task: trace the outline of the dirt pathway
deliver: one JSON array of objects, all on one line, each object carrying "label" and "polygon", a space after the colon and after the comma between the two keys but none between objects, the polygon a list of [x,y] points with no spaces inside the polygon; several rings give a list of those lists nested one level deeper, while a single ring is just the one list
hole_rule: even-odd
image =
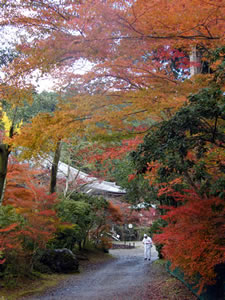
[{"label": "dirt pathway", "polygon": [[[131,300],[162,299],[160,300],[169,299],[178,299],[180,298],[152,298],[149,294],[149,284],[151,284],[151,280],[154,276],[154,272],[152,266],[152,262],[157,259],[157,253],[154,247],[152,249],[152,261],[145,261],[143,257],[143,248],[142,243],[138,242],[135,249],[120,249],[110,250],[110,252],[115,258],[92,269],[79,275],[72,275],[69,279],[62,282],[59,286],[47,291],[47,292],[42,295],[25,298],[27,300],[76,300]],[[195,298],[186,298],[190,300]],[[185,298],[181,298],[179,299],[185,300]]]},{"label": "dirt pathway", "polygon": [[[149,270],[151,267],[151,262],[143,260],[143,247],[139,241],[134,249],[118,249],[110,250],[110,253],[116,258],[101,265],[99,265],[97,269],[88,271],[81,274],[72,276],[67,280],[63,282],[59,286],[52,289],[40,296],[33,296],[25,299],[28,300],[69,300],[73,299],[86,300],[102,300],[109,299],[113,300],[126,299],[140,299],[140,297],[136,298],[131,295],[134,290],[139,289],[145,281],[149,280],[147,275]],[[153,246],[152,255],[152,260],[157,260],[157,254]]]}]

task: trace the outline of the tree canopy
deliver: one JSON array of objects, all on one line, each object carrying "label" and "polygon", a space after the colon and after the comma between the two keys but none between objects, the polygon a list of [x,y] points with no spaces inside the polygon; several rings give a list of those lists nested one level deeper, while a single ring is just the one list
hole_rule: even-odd
[{"label": "tree canopy", "polygon": [[[123,162],[111,162],[118,156],[124,157],[131,174],[121,171],[117,178],[123,177],[123,184],[139,197],[140,186],[146,188],[145,200],[150,195],[162,204],[160,208],[167,225],[154,240],[163,244],[163,253],[175,266],[179,266],[190,276],[202,276],[201,285],[214,282],[216,265],[223,263],[224,253],[223,241],[224,193],[225,101],[224,97],[225,85],[224,73],[225,59],[224,43],[225,7],[222,0],[126,0],[88,0],[84,1],[66,0],[59,1],[45,0],[5,0],[0,5],[0,30],[16,32],[17,37],[12,44],[12,54],[3,49],[0,55],[1,71],[3,75],[0,80],[0,98],[11,111],[21,114],[25,108],[25,121],[18,134],[14,130],[14,121],[10,129],[10,135],[0,146],[0,177],[1,195],[4,196],[8,157],[12,149],[19,149],[25,159],[54,153],[52,173],[56,173],[62,144],[69,144],[80,139],[100,148],[101,155],[97,157],[95,150],[89,153],[96,161],[101,172],[105,166],[114,168],[113,163],[123,168]],[[6,186],[6,195],[23,217],[27,211],[29,232],[35,242],[34,231],[38,230],[30,217],[33,212],[41,225],[50,220],[38,205],[43,203],[31,195],[39,184],[24,186],[24,198],[18,200],[17,193],[21,182],[17,172]],[[96,201],[92,202],[64,200],[59,207],[60,216],[71,223],[79,225],[85,235],[91,222],[104,219],[105,206],[95,207]],[[49,94],[36,95],[35,83],[44,74],[56,79],[57,102]],[[14,239],[18,224],[10,222],[0,232],[0,249],[5,247],[5,234]],[[87,61],[91,67],[80,73],[80,65]],[[45,241],[54,232],[55,227],[43,233]],[[54,203],[54,193],[48,197],[42,190],[44,197]],[[55,192],[56,174],[52,181],[51,192]],[[47,100],[48,106],[42,105],[42,95]],[[176,242],[176,252],[171,246],[171,241]],[[12,220],[20,218],[12,211]],[[99,209],[104,207],[101,217],[99,220]],[[131,151],[131,156],[126,155]]]}]

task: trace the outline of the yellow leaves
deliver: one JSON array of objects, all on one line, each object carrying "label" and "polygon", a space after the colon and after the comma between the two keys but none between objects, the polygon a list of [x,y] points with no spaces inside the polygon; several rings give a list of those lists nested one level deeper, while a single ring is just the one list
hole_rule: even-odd
[{"label": "yellow leaves", "polygon": [[[12,121],[10,120],[5,112],[3,112],[2,115],[2,121],[4,125],[5,130],[5,134],[8,138],[9,137],[9,133],[12,126]],[[14,132],[16,133],[20,133],[20,129],[23,123],[22,121],[14,128]]]},{"label": "yellow leaves", "polygon": [[77,224],[65,223],[59,223],[57,227],[58,230],[61,231],[68,229],[74,229],[79,226]]},{"label": "yellow leaves", "polygon": [[12,123],[10,119],[8,117],[4,111],[2,114],[2,122],[3,122],[6,134],[7,136],[7,132],[8,134],[11,127]]}]

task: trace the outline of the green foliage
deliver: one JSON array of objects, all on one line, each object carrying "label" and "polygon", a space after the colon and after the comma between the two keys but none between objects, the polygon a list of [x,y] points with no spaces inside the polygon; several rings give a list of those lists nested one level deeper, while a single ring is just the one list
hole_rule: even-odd
[{"label": "green foliage", "polygon": [[160,218],[159,218],[153,222],[149,230],[149,232],[150,236],[154,238],[154,234],[158,234],[162,232],[162,228],[166,226],[167,222],[164,222],[166,221]]},{"label": "green foliage", "polygon": [[[19,275],[18,266],[18,259],[19,259],[18,255],[13,255],[13,253],[16,254],[13,250],[11,253],[7,253],[7,255],[9,259],[7,264],[0,265],[0,277],[3,278],[4,284],[7,287],[12,287],[16,285],[16,281],[15,276]],[[5,228],[12,224],[16,224],[14,223],[20,224],[24,223],[24,220],[22,216],[16,213],[15,209],[12,206],[9,205],[5,206],[0,206],[0,229]],[[5,258],[5,254],[2,250],[0,254],[0,259]],[[1,240],[1,235],[0,238]]]},{"label": "green foliage", "polygon": [[[225,136],[224,132],[225,126],[225,97],[222,91],[219,87],[213,84],[207,88],[202,89],[198,94],[189,96],[189,103],[180,109],[170,120],[162,122],[155,127],[155,129],[144,138],[144,143],[139,146],[137,151],[132,153],[132,158],[139,173],[147,172],[148,163],[153,162],[158,162],[160,166],[157,174],[158,182],[168,182],[178,177],[182,176],[185,180],[186,184],[196,188],[196,184],[200,186],[200,191],[209,193],[212,189],[217,180],[208,167],[208,153],[214,149],[223,149],[225,145]],[[224,170],[220,168],[222,176],[225,176]]]},{"label": "green foliage", "polygon": [[16,213],[15,208],[9,205],[5,205],[7,206],[0,206],[0,228],[4,228],[11,224],[15,223],[19,223],[20,224],[24,223],[24,219],[21,215]]},{"label": "green foliage", "polygon": [[90,221],[90,206],[86,203],[82,201],[75,201],[69,199],[69,200],[62,200],[58,206],[58,214],[62,221],[71,223],[76,225],[79,229],[79,231],[76,237],[77,241],[80,242],[85,238],[87,234]]},{"label": "green foliage", "polygon": [[23,106],[17,107],[15,111],[10,104],[5,101],[3,101],[3,106],[4,112],[5,110],[7,114],[10,119],[14,119],[14,124],[18,124],[22,121],[25,123],[30,122],[32,118],[41,113],[47,112],[52,113],[56,110],[56,107],[58,103],[58,96],[56,93],[43,91],[45,92],[43,92],[39,94],[33,93],[33,102],[31,103],[27,102],[24,98]]},{"label": "green foliage", "polygon": [[153,203],[156,195],[155,196],[154,188],[150,187],[148,181],[149,180],[145,180],[143,175],[139,174],[135,175],[131,180],[129,176],[133,174],[137,171],[135,171],[135,166],[133,162],[130,158],[129,156],[126,157],[120,160],[119,159],[115,161],[115,165],[113,173],[114,177],[116,181],[120,186],[126,190],[126,194],[125,196],[128,202],[132,203],[133,204],[137,204],[140,202]]},{"label": "green foliage", "polygon": [[[149,233],[150,235],[153,239],[154,242],[154,235],[157,234],[162,233],[162,228],[166,226],[167,224],[168,223],[163,220],[164,219],[158,218],[160,219],[155,220],[151,226],[149,230]],[[163,244],[157,243],[155,243],[156,250],[158,251],[158,255],[160,259],[163,258],[162,252]]]},{"label": "green foliage", "polygon": [[19,253],[19,255],[16,249],[7,254],[8,258],[6,264],[3,265],[3,274],[2,272],[4,286],[9,288],[13,288],[17,286],[18,278],[28,278],[32,276],[30,260],[29,258]]},{"label": "green foliage", "polygon": [[224,60],[225,54],[225,46],[221,46],[223,47],[219,47],[214,50],[209,52],[208,57],[209,60],[211,64],[216,63],[219,61],[219,63],[214,71],[214,80],[216,83],[221,85],[224,84],[225,80],[225,75],[224,71],[225,67],[225,58]]},{"label": "green foliage", "polygon": [[62,221],[72,225],[63,227],[56,233],[56,237],[52,243],[52,244],[60,246],[65,245],[69,246],[69,249],[73,249],[75,243],[81,244],[81,243],[85,244],[88,234],[90,230],[96,228],[101,225],[105,224],[105,216],[104,212],[108,205],[107,201],[105,199],[87,195],[79,193],[73,193],[70,198],[63,198],[57,206],[58,215]]},{"label": "green foliage", "polygon": [[50,240],[48,244],[48,248],[59,249],[66,248],[72,250],[74,249],[74,245],[79,241],[82,240],[82,235],[81,228],[76,224],[72,224],[74,225],[63,225],[59,226],[58,230],[56,231],[54,239]]}]

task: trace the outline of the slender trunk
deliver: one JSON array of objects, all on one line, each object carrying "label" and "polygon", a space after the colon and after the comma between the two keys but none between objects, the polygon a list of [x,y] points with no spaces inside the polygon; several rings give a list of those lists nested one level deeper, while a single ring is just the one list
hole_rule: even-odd
[{"label": "slender trunk", "polygon": [[195,45],[193,48],[192,46],[192,51],[190,55],[190,73],[191,77],[194,75],[198,74],[202,72],[201,58],[201,54],[199,50],[198,51]]},{"label": "slender trunk", "polygon": [[87,238],[86,236],[83,240],[83,248],[85,248]]},{"label": "slender trunk", "polygon": [[[4,197],[4,195],[6,183],[6,179],[8,163],[8,158],[10,153],[10,149],[8,144],[0,144],[0,205],[1,207]],[[10,127],[9,133],[9,137],[12,138],[14,135],[15,123],[17,111],[17,106],[14,112],[12,123]]]},{"label": "slender trunk", "polygon": [[65,198],[69,189],[69,185],[70,173],[70,165],[68,165],[66,179],[66,183],[64,193]]},{"label": "slender trunk", "polygon": [[57,175],[58,168],[58,164],[60,159],[61,147],[61,141],[57,142],[57,143],[55,152],[52,166],[51,171],[50,188],[50,193],[52,193],[56,192]]},{"label": "slender trunk", "polygon": [[82,249],[82,244],[80,240],[78,243],[79,247],[79,251],[83,250]]},{"label": "slender trunk", "polygon": [[0,205],[2,205],[2,203],[4,196],[5,183],[6,179],[7,172],[8,158],[9,154],[8,145],[6,144],[0,144]]}]

